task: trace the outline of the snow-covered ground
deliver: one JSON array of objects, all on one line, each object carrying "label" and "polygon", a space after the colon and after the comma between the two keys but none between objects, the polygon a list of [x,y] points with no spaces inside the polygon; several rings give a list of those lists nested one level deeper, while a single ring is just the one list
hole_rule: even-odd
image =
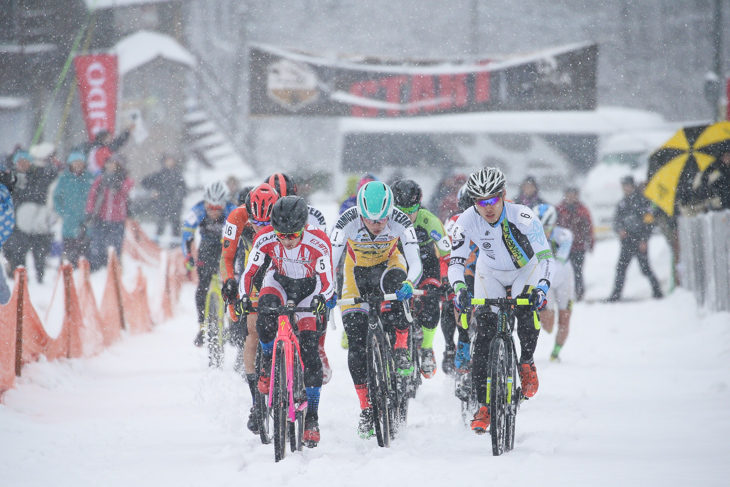
[{"label": "snow-covered ground", "polygon": [[[320,410],[322,440],[318,448],[291,455],[275,465],[272,445],[264,445],[244,427],[251,401],[246,384],[232,371],[233,354],[229,352],[224,370],[208,370],[205,351],[192,345],[196,329],[192,285],[185,286],[175,319],[157,325],[151,334],[128,336],[95,358],[28,364],[15,388],[5,393],[0,410],[0,486],[93,486],[308,485],[544,485],[567,486],[728,485],[730,465],[724,457],[730,435],[730,314],[707,315],[696,308],[692,295],[680,289],[661,300],[646,300],[651,289],[633,262],[623,296],[640,300],[614,304],[596,302],[610,294],[619,247],[616,240],[601,241],[586,260],[587,300],[575,305],[571,334],[558,365],[547,361],[555,337],[542,332],[535,357],[541,385],[536,397],[524,403],[518,415],[516,449],[500,457],[492,457],[489,435],[476,436],[463,426],[452,381],[441,372],[423,385],[411,407],[409,424],[388,450],[379,448],[375,440],[363,441],[357,437],[358,402],[347,370],[346,351],[339,347],[341,327],[328,333],[327,350],[335,376],[323,389]],[[666,292],[669,288],[669,252],[662,238],[657,236],[650,243],[651,260]],[[435,344],[439,361],[445,344],[439,332]],[[41,295],[53,286],[31,287],[31,296]],[[136,266],[125,265],[125,274],[136,272]]]}]

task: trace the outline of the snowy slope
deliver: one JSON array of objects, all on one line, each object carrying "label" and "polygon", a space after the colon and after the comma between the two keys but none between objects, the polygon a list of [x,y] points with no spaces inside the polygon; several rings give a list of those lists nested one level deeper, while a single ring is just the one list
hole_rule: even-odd
[{"label": "snowy slope", "polygon": [[[575,305],[572,332],[558,365],[546,361],[555,337],[542,333],[535,358],[542,386],[536,397],[524,403],[518,415],[516,449],[501,457],[492,457],[489,436],[478,437],[463,427],[451,380],[440,372],[423,386],[412,405],[409,425],[389,450],[378,448],[375,440],[362,441],[355,434],[359,408],[346,363],[346,352],[339,347],[341,328],[328,332],[327,349],[334,372],[333,380],[323,388],[320,410],[322,440],[318,448],[291,455],[275,465],[272,445],[263,445],[244,428],[251,401],[246,384],[232,371],[232,352],[223,371],[208,371],[205,351],[191,345],[196,329],[192,286],[186,286],[176,318],[157,326],[152,334],[128,336],[96,358],[27,365],[17,387],[5,394],[0,410],[0,475],[2,486],[103,486],[304,485],[308,482],[324,485],[496,485],[614,486],[619,485],[726,485],[730,470],[724,452],[730,432],[730,390],[726,377],[730,371],[730,314],[702,315],[690,294],[680,289],[663,300]],[[619,243],[608,239],[587,257],[587,298],[598,299],[609,295]],[[668,290],[668,250],[659,236],[651,241],[652,264]],[[633,263],[624,296],[642,298],[649,296],[649,286]],[[440,332],[435,342],[439,364],[444,345]]]}]

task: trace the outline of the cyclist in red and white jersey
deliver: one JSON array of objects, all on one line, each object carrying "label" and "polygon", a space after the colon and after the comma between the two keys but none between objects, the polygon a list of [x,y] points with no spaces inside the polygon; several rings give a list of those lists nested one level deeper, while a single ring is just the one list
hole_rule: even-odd
[{"label": "cyclist in red and white jersey", "polygon": [[[271,225],[263,228],[257,235],[240,284],[239,293],[242,298],[247,297],[252,292],[258,271],[265,272],[259,295],[259,308],[278,307],[291,300],[299,307],[313,307],[319,312],[324,312],[326,308],[333,308],[336,302],[335,287],[333,283],[331,242],[325,233],[306,224],[308,211],[304,199],[294,196],[279,198],[274,205],[271,215]],[[316,445],[320,438],[318,419],[318,408],[322,379],[322,364],[318,350],[318,324],[313,312],[296,314],[300,351],[305,370],[304,379],[307,394],[308,406],[305,422],[304,443]],[[257,329],[265,361],[259,380],[259,389],[263,394],[269,391],[270,370],[273,346],[277,331],[277,315],[259,311],[257,321]]]}]

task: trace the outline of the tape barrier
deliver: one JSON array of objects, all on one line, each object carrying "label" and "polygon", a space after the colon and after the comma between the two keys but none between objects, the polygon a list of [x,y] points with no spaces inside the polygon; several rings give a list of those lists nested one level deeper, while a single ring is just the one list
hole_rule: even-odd
[{"label": "tape barrier", "polygon": [[[42,354],[48,359],[89,357],[97,354],[121,338],[121,330],[125,328],[133,334],[151,331],[154,323],[149,304],[147,279],[139,267],[134,289],[128,292],[122,284],[120,263],[115,251],[111,248],[108,255],[107,278],[99,307],[91,287],[89,263],[84,258],[80,259],[76,276],[71,265],[67,263],[61,265],[46,321],[59,320],[58,314],[62,313],[61,331],[55,339],[48,335],[38,314],[32,305],[28,289],[26,270],[22,267],[15,270],[13,293],[8,303],[0,306],[0,401],[4,391],[13,387],[22,370],[22,364],[37,360]],[[163,318],[171,318],[179,299],[182,283],[192,281],[185,269],[181,250],[162,251],[142,230],[137,222],[129,221],[123,250],[126,256],[143,263],[159,264],[161,282],[157,283],[161,303]]]}]

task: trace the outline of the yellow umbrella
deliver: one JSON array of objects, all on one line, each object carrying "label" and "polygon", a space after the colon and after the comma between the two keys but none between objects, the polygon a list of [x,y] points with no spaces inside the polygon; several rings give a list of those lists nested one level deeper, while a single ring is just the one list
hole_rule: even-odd
[{"label": "yellow umbrella", "polygon": [[676,203],[691,191],[691,184],[698,172],[703,172],[725,151],[730,149],[730,122],[725,121],[709,125],[686,127],[680,130],[666,143],[650,156],[647,182],[644,195],[670,216],[674,215]]}]

